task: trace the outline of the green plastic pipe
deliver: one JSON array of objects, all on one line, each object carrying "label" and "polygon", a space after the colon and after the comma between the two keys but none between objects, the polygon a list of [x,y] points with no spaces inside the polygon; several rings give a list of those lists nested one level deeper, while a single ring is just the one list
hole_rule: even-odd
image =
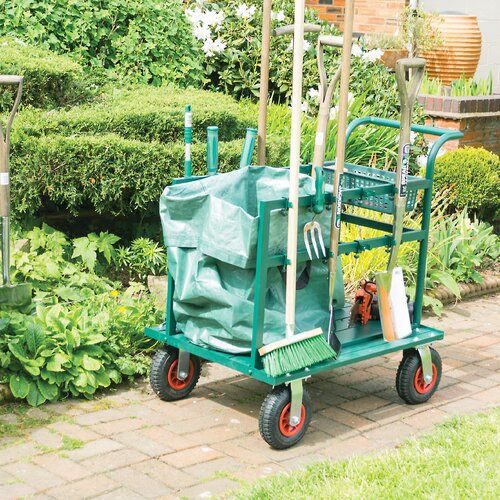
[{"label": "green plastic pipe", "polygon": [[255,147],[258,131],[254,128],[247,128],[246,135],[241,156],[240,163],[240,168],[244,168],[249,166],[251,164],[253,153]]},{"label": "green plastic pipe", "polygon": [[192,146],[192,116],[191,105],[186,105],[185,110],[184,138],[185,148],[184,177],[191,177],[192,175],[191,144]]},{"label": "green plastic pipe", "polygon": [[207,159],[208,175],[216,175],[218,168],[218,127],[214,126],[209,126],[207,129]]}]

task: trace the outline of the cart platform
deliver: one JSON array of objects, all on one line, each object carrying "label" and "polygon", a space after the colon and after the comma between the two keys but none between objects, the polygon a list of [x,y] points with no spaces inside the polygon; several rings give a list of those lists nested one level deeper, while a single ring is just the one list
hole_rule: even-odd
[{"label": "cart platform", "polygon": [[[168,336],[165,325],[146,328],[145,334],[149,337],[209,361],[215,362],[263,382],[275,386],[312,375],[372,358],[442,340],[444,336],[443,332],[434,328],[422,325],[414,327],[413,334],[407,338],[391,342],[384,341],[379,321],[371,321],[364,325],[358,324],[336,331],[342,345],[341,355],[336,359],[323,362],[306,369],[277,377],[268,376],[263,368],[254,368],[251,355],[234,355],[193,344],[181,333]],[[342,316],[338,323],[345,323],[350,313],[350,305],[337,312],[337,317]]]}]

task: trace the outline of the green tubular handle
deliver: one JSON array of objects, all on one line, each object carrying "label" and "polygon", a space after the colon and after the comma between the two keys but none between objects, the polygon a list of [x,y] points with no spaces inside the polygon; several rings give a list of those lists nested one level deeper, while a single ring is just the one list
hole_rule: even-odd
[{"label": "green tubular handle", "polygon": [[254,128],[247,128],[246,135],[241,156],[240,161],[240,168],[244,168],[249,166],[251,164],[253,153],[255,147],[258,131]]},{"label": "green tubular handle", "polygon": [[315,179],[315,194],[314,198],[313,209],[314,213],[319,214],[323,212],[325,207],[324,181],[324,173],[322,168],[317,165],[314,169],[316,174]]},{"label": "green tubular handle", "polygon": [[185,148],[185,152],[184,177],[191,177],[192,173],[191,144],[192,146],[192,116],[191,105],[186,105],[185,110],[184,138]]},{"label": "green tubular handle", "polygon": [[209,126],[207,129],[207,159],[208,175],[216,175],[218,168],[218,127],[214,126]]}]

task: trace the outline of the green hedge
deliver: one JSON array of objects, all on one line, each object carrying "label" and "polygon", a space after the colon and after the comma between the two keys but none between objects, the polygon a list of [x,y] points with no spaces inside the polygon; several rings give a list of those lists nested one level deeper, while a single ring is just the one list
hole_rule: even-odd
[{"label": "green hedge", "polygon": [[[0,44],[0,74],[19,74],[24,76],[23,106],[29,105],[39,108],[50,108],[72,104],[88,98],[93,93],[93,89],[84,76],[83,70],[81,66],[67,57],[58,55],[46,50],[36,48],[11,39],[1,39]],[[0,109],[5,110],[11,105],[12,99],[8,91],[0,90]]]},{"label": "green hedge", "polygon": [[[183,175],[184,149],[182,142],[165,145],[157,142],[144,142],[122,138],[115,134],[92,136],[68,136],[54,135],[35,138],[18,133],[14,138],[11,160],[12,172],[12,201],[15,212],[22,214],[35,214],[42,208],[44,212],[56,210],[68,211],[75,214],[84,210],[93,210],[101,214],[128,214],[138,211],[152,213],[157,212],[158,200],[163,188],[175,178]],[[227,171],[238,168],[243,139],[220,143],[220,171]],[[193,144],[192,154],[195,174],[206,173],[200,166],[205,165],[205,143]],[[269,146],[269,164],[278,164],[283,160],[288,144],[275,144]]]},{"label": "green hedge", "polygon": [[114,133],[125,138],[144,141],[174,142],[182,140],[184,128],[184,108],[186,104],[191,104],[193,108],[194,141],[205,141],[207,125],[218,125],[220,138],[224,141],[244,137],[246,127],[256,125],[256,121],[242,115],[242,107],[238,102],[229,96],[214,92],[190,89],[184,90],[171,86],[158,87],[140,86],[134,88],[117,90],[91,105],[74,107],[68,110],[60,110],[49,113],[29,112],[20,115],[18,124],[28,135],[35,136],[53,134],[62,135]]},{"label": "green hedge", "polygon": [[482,148],[464,147],[444,154],[436,160],[435,183],[436,189],[447,187],[452,189],[452,206],[459,209],[467,208],[476,213],[482,220],[493,221],[498,217],[500,209],[500,160],[499,156]]}]

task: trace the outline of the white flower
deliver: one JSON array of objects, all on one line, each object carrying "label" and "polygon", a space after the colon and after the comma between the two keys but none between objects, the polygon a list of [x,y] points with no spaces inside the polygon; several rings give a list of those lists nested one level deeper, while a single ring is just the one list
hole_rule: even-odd
[{"label": "white flower", "polygon": [[350,107],[352,103],[353,102],[355,97],[353,93],[351,92],[349,92],[348,95],[348,107]]},{"label": "white flower", "polygon": [[256,10],[256,6],[248,6],[244,3],[239,5],[236,11],[236,15],[244,19],[251,19],[254,15]]},{"label": "white flower", "polygon": [[271,17],[274,20],[279,22],[283,22],[285,19],[285,14],[283,10],[276,12],[272,12]]},{"label": "white flower", "polygon": [[355,57],[361,57],[363,53],[362,47],[357,44],[353,44],[352,46],[351,55]]},{"label": "white flower", "polygon": [[367,52],[362,55],[362,60],[370,62],[374,62],[380,59],[384,52],[383,50],[379,49],[374,49]]},{"label": "white flower", "polygon": [[224,12],[220,11],[212,10],[206,10],[204,13],[203,20],[202,18],[203,23],[207,26],[213,26],[220,27],[224,20]]},{"label": "white flower", "polygon": [[[312,44],[308,41],[304,39],[303,46],[304,53],[305,52],[307,52],[312,46]],[[292,40],[287,48],[287,51],[293,51],[293,40]]]},{"label": "white flower", "polygon": [[330,119],[333,120],[336,118],[339,110],[338,104],[337,106],[333,106],[330,111]]},{"label": "white flower", "polygon": [[318,100],[319,98],[319,90],[316,88],[310,88],[307,93],[310,98],[314,100]]},{"label": "white flower", "polygon": [[416,132],[412,131],[410,133],[410,143],[413,144],[414,144],[415,141],[418,136],[418,134]]},{"label": "white flower", "polygon": [[202,49],[207,57],[211,57],[218,53],[223,52],[227,45],[218,37],[215,41],[208,37],[204,42]]},{"label": "white flower", "polygon": [[209,38],[211,38],[211,31],[209,27],[205,25],[201,24],[193,26],[193,33],[195,37],[199,40],[205,40]]},{"label": "white flower", "polygon": [[198,7],[193,8],[195,9],[187,9],[186,11],[186,15],[190,22],[195,25],[201,23],[204,15],[202,10]]},{"label": "white flower", "polygon": [[309,106],[307,102],[308,101],[303,101],[301,107],[302,112],[307,113],[309,108]]}]

